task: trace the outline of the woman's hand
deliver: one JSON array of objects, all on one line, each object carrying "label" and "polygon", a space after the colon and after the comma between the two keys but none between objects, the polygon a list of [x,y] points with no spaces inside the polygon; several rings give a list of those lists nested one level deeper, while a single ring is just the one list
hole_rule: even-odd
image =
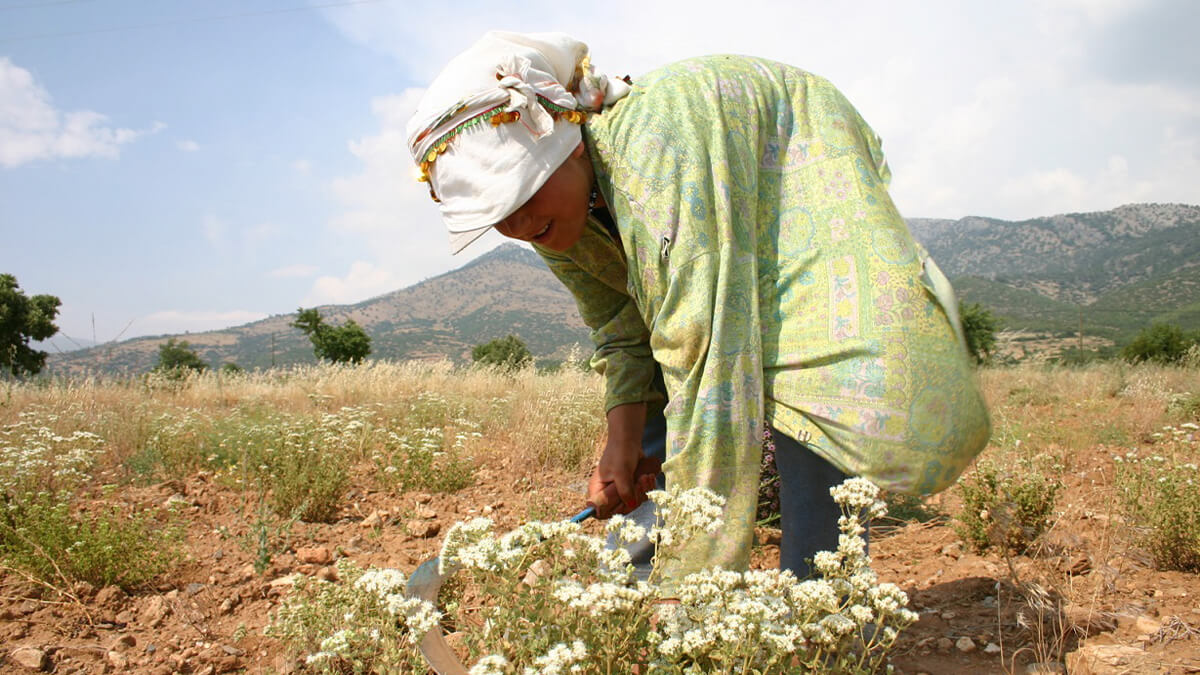
[{"label": "woman's hand", "polygon": [[636,472],[637,465],[643,457],[642,438],[645,424],[646,408],[644,403],[617,405],[607,413],[608,436],[605,448],[597,466],[589,482],[587,500],[595,506],[598,518],[607,518],[616,513],[624,514],[630,512],[646,499],[646,492],[654,488],[654,475],[637,480]]}]

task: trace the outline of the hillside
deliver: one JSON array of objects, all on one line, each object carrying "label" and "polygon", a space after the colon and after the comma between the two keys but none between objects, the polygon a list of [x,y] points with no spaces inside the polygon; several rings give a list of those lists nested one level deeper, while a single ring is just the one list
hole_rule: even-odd
[{"label": "hillside", "polygon": [[1138,204],[1103,212],[1066,214],[1017,222],[975,217],[956,220],[911,219],[909,223],[915,237],[923,243],[951,279],[964,302],[978,302],[992,309],[1008,328],[1075,333],[1082,322],[1083,332],[1117,341],[1126,340],[1153,321],[1170,321],[1191,329],[1200,328],[1200,315],[1195,304],[1200,301],[1200,206],[1175,204]]},{"label": "hillside", "polygon": [[[318,307],[323,317],[335,326],[350,318],[360,324],[372,338],[372,358],[403,359],[446,357],[460,361],[469,360],[472,346],[512,333],[520,336],[539,357],[561,357],[575,344],[588,342],[588,332],[576,310],[574,301],[533,251],[515,244],[505,244],[460,268],[400,290],[351,305]],[[215,366],[231,362],[250,369],[315,361],[310,342],[298,329],[289,326],[295,314],[285,314],[222,330],[171,336],[143,337],[63,354],[52,354],[47,363],[52,374],[81,374],[90,372],[135,373],[147,371],[157,361],[158,347],[172,336],[187,341],[204,360]]]},{"label": "hillside", "polygon": [[[1080,331],[1103,344],[1123,343],[1153,321],[1171,322],[1190,330],[1200,329],[1200,205],[1139,204],[1096,213],[1074,213],[1014,222],[974,216],[957,220],[911,219],[908,225],[954,283],[961,299],[990,308],[1006,330],[1074,340]],[[460,268],[409,287],[352,305],[319,307],[323,316],[334,325],[351,318],[366,329],[373,339],[373,358],[408,359],[443,357],[465,362],[474,345],[512,333],[521,337],[538,358],[562,358],[573,344],[588,345],[588,331],[578,316],[573,300],[530,249],[507,243]],[[175,336],[188,341],[206,361],[216,366],[231,361],[249,369],[314,361],[311,346],[299,330],[289,327],[293,313],[223,330]],[[156,362],[158,346],[169,337],[159,335],[50,356],[49,370],[61,374],[145,372]]]}]

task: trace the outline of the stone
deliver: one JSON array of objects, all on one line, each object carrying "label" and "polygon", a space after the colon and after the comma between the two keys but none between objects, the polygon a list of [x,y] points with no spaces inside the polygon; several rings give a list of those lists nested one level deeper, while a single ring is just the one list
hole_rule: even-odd
[{"label": "stone", "polygon": [[156,628],[162,623],[170,612],[170,606],[166,599],[162,596],[149,596],[143,605],[138,617],[138,622],[146,625],[151,628]]},{"label": "stone", "polygon": [[303,547],[296,549],[296,558],[300,563],[318,565],[329,565],[332,561],[332,554],[328,547],[318,546],[320,547]]},{"label": "stone", "polygon": [[530,565],[526,574],[521,582],[528,586],[532,586],[536,584],[538,580],[548,574],[552,570],[550,565],[545,559],[537,559]]},{"label": "stone", "polygon": [[988,642],[982,651],[987,654],[997,654],[1001,653],[1002,649],[997,643]]},{"label": "stone", "polygon": [[129,664],[128,658],[123,653],[115,651],[108,651],[106,659],[107,663],[119,672],[123,672],[127,671]]},{"label": "stone", "polygon": [[415,493],[413,496],[414,500],[419,504],[428,504],[432,501],[433,497],[431,494],[425,493]]},{"label": "stone", "polygon": [[226,655],[239,657],[245,654],[244,650],[232,645],[221,645],[221,649]]},{"label": "stone", "polygon": [[947,652],[954,647],[954,641],[953,641],[946,637],[942,637],[937,640],[937,647],[939,651],[943,652]]},{"label": "stone", "polygon": [[1158,632],[1162,627],[1159,622],[1147,616],[1138,616],[1134,621],[1134,632],[1140,635],[1146,635],[1151,636]]},{"label": "stone", "polygon": [[435,510],[427,506],[418,506],[415,510],[416,517],[421,519],[432,520],[437,518],[438,514]]},{"label": "stone", "polygon": [[435,521],[429,521],[413,520],[406,523],[405,530],[411,536],[417,538],[431,538],[436,536],[440,531],[440,524]]},{"label": "stone", "polygon": [[336,582],[338,579],[337,568],[333,566],[325,566],[316,571],[316,577],[319,579],[330,582]]},{"label": "stone", "polygon": [[102,606],[111,605],[118,605],[126,599],[127,595],[119,586],[106,586],[98,591],[95,597],[95,603]]},{"label": "stone", "polygon": [[270,581],[268,585],[272,588],[278,588],[289,587],[294,586],[297,574],[289,574]]},{"label": "stone", "polygon": [[1144,664],[1146,653],[1138,648],[1117,644],[1085,644],[1079,650],[1069,653],[1066,658],[1066,671],[1072,675],[1113,675],[1137,672],[1144,672],[1138,669]]},{"label": "stone", "polygon": [[954,644],[955,648],[962,653],[969,653],[973,652],[978,648],[970,637],[964,636],[958,639]]},{"label": "stone", "polygon": [[1118,624],[1116,618],[1113,614],[1083,607],[1076,605],[1066,605],[1062,610],[1067,623],[1084,638],[1093,636],[1103,632],[1110,632],[1116,630]]},{"label": "stone", "polygon": [[242,665],[240,659],[236,656],[232,655],[228,655],[217,659],[214,670],[218,673],[228,673],[240,670]]},{"label": "stone", "polygon": [[360,526],[363,528],[376,528],[381,527],[384,521],[384,516],[381,511],[375,510],[360,522]]},{"label": "stone", "polygon": [[772,545],[780,546],[782,539],[782,531],[776,528],[768,528],[765,527],[756,529],[756,535],[758,544],[763,546]]},{"label": "stone", "polygon": [[198,593],[205,588],[205,584],[194,582],[188,584],[185,588],[186,594],[190,596]]},{"label": "stone", "polygon": [[120,612],[115,615],[113,622],[120,625],[128,625],[137,619],[132,611],[125,610]]},{"label": "stone", "polygon": [[136,638],[131,635],[122,635],[111,643],[108,649],[110,651],[122,651],[136,645]]},{"label": "stone", "polygon": [[40,671],[44,671],[49,670],[50,664],[50,659],[47,653],[43,650],[33,647],[26,646],[17,648],[9,654],[9,658],[15,663],[31,670]]},{"label": "stone", "polygon": [[218,610],[221,615],[227,615],[231,613],[238,601],[231,597],[223,600]]}]

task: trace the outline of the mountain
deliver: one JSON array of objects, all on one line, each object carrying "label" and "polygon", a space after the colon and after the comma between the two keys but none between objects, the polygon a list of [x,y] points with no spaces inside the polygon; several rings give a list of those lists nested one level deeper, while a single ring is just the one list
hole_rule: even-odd
[{"label": "mountain", "polygon": [[1065,214],[1016,222],[974,217],[957,220],[909,219],[910,228],[938,262],[964,301],[981,303],[998,315],[1006,327],[1075,333],[1082,323],[1084,332],[1124,341],[1154,321],[1167,321],[1191,329],[1200,328],[1200,206],[1176,204],[1136,204],[1102,212]]},{"label": "mountain", "polygon": [[[513,333],[521,337],[537,357],[563,358],[574,344],[589,344],[589,332],[579,317],[573,300],[533,250],[508,242],[460,268],[400,290],[351,305],[317,307],[327,322],[336,325],[353,318],[372,338],[372,358],[409,359],[444,357],[467,362],[475,345]],[[48,368],[52,373],[77,375],[91,372],[124,373],[147,372],[157,361],[158,347],[171,337],[187,341],[202,359],[214,366],[232,362],[249,369],[315,361],[310,341],[297,329],[290,326],[296,314],[285,314],[227,329],[171,336],[143,337],[49,357]]]},{"label": "mountain", "polygon": [[[951,279],[962,301],[980,303],[993,312],[1006,330],[1074,340],[1080,328],[1092,345],[1126,341],[1152,321],[1166,321],[1190,330],[1200,329],[1200,206],[1175,204],[1136,204],[1102,212],[1069,214],[1019,221],[974,217],[953,220],[909,219],[909,227]],[[372,358],[409,359],[444,357],[467,362],[472,346],[513,333],[521,337],[538,358],[562,358],[574,344],[589,345],[588,334],[570,296],[533,251],[509,242],[458,269],[406,288],[352,305],[317,308],[332,325],[353,318],[372,336]],[[310,342],[290,324],[296,315],[287,313],[229,329],[173,336],[144,337],[49,356],[49,371],[62,374],[145,372],[157,361],[158,347],[170,337],[186,340],[204,360],[215,366],[232,362],[248,369],[314,361]]]}]

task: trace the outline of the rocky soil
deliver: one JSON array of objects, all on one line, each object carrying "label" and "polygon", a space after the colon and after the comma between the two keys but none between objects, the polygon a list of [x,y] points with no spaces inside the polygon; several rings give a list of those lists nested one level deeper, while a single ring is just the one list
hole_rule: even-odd
[{"label": "rocky soil", "polygon": [[[256,541],[248,521],[245,497],[202,473],[183,481],[126,489],[108,497],[139,504],[181,503],[188,522],[185,559],[152,587],[133,593],[78,584],[58,594],[9,570],[0,574],[0,673],[114,673],[287,673],[295,670],[296,658],[262,631],[298,574],[334,579],[333,561],[344,555],[363,565],[396,567],[409,572],[439,549],[440,536],[455,520],[488,513],[505,529],[529,519],[568,517],[581,507],[583,475],[549,475],[520,461],[502,458],[477,472],[475,486],[450,495],[350,492],[340,520],[332,524],[294,524],[289,536],[276,540],[265,573],[255,572]],[[971,553],[946,521],[876,524],[870,550],[882,578],[906,589],[921,620],[903,634],[892,661],[898,674],[1043,673],[1200,673],[1200,575],[1154,571],[1149,560],[1127,541],[1128,531],[1101,488],[1111,474],[1111,452],[1100,446],[1074,464],[1093,468],[1068,475],[1057,522],[1035,554],[1014,559]],[[755,554],[755,565],[776,565],[778,552],[774,533],[763,530]],[[935,507],[952,514],[957,508],[951,494]]]}]

